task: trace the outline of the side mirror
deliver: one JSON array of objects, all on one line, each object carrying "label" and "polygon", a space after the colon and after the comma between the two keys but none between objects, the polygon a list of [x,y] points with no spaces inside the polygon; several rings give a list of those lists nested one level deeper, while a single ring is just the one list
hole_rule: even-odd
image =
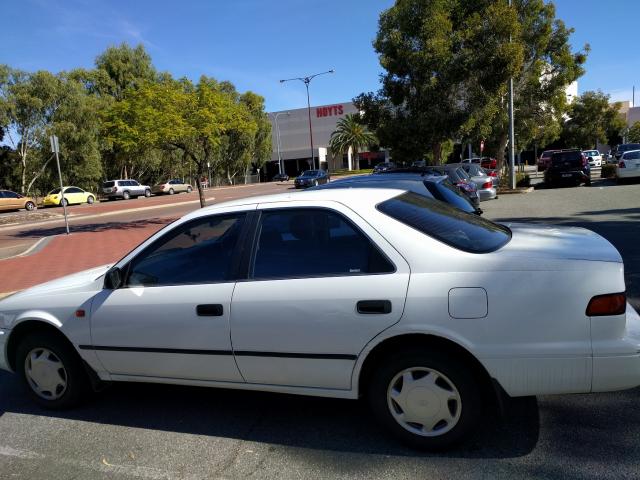
[{"label": "side mirror", "polygon": [[122,285],[122,280],[123,282],[121,271],[118,267],[113,267],[106,273],[105,278],[105,285],[104,283],[105,288],[114,290],[120,288]]}]

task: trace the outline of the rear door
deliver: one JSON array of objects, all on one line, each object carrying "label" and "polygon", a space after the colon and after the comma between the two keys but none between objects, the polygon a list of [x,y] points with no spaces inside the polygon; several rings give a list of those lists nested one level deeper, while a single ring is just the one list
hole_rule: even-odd
[{"label": "rear door", "polygon": [[236,361],[244,379],[250,383],[340,389],[350,389],[352,372],[358,356],[368,342],[383,330],[399,321],[403,311],[409,277],[409,267],[402,257],[366,222],[345,206],[332,202],[290,202],[285,209],[279,204],[261,204],[252,258],[248,270],[248,279],[237,283],[233,296],[231,314],[231,335]]}]

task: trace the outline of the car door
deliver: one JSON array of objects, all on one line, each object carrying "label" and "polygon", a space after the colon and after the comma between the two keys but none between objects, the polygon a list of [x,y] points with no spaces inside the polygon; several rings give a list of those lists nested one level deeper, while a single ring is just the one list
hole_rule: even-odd
[{"label": "car door", "polygon": [[260,215],[255,236],[254,253],[248,269],[248,279],[237,284],[233,295],[231,317],[231,336],[237,363],[245,380],[251,383],[339,389],[350,389],[352,372],[359,354],[370,340],[400,319],[403,311],[409,276],[408,264],[370,225],[348,208],[335,202],[291,202],[286,209],[280,204],[259,205]]},{"label": "car door", "polygon": [[106,370],[116,376],[157,377],[180,379],[243,382],[233,357],[230,339],[229,315],[232,294],[235,284],[236,263],[247,212],[202,217],[179,225],[152,242],[122,267],[123,286],[114,290],[105,289],[92,301],[91,326],[92,346]]},{"label": "car door", "polygon": [[13,208],[12,205],[11,199],[7,197],[7,193],[9,193],[10,192],[0,190],[0,211],[5,210],[9,210]]},{"label": "car door", "polygon": [[64,196],[69,204],[74,204],[81,203],[84,201],[83,197],[82,192],[79,188],[75,187],[67,187],[64,192]]}]

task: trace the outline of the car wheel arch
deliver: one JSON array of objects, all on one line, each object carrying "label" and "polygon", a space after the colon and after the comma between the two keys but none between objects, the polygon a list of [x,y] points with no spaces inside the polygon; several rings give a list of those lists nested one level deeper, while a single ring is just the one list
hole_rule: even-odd
[{"label": "car wheel arch", "polygon": [[[498,394],[495,390],[496,383],[480,360],[464,346],[457,342],[447,338],[429,333],[404,333],[382,339],[376,344],[364,350],[365,355],[353,371],[357,388],[357,394],[360,398],[367,390],[368,383],[371,379],[377,365],[385,358],[411,348],[426,348],[434,351],[450,353],[458,358],[462,358],[464,362],[472,368],[486,394],[492,396]],[[494,400],[500,400],[493,396]]]},{"label": "car wheel arch", "polygon": [[6,353],[8,364],[12,371],[16,371],[16,355],[18,347],[22,341],[30,335],[42,332],[46,332],[61,338],[77,352],[76,348],[66,335],[61,331],[59,327],[51,322],[40,319],[29,319],[20,322],[12,328],[11,332],[7,340]]}]

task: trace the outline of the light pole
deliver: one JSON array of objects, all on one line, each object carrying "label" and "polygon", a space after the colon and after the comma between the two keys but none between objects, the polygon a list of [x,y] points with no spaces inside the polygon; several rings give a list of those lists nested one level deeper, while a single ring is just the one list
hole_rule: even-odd
[{"label": "light pole", "polygon": [[[514,123],[514,92],[513,77],[510,77],[508,86],[509,90],[509,107],[508,107],[509,123],[509,189],[516,189],[515,160],[515,146]],[[509,7],[512,7],[512,0],[509,0]],[[503,151],[499,153],[503,156]],[[510,36],[510,43],[511,41],[511,34]]]},{"label": "light pole", "polygon": [[302,81],[306,86],[308,109],[308,116],[309,128],[310,140],[311,162],[311,170],[315,169],[313,138],[311,120],[310,100],[309,93],[309,85],[312,79],[320,75],[334,73],[334,69],[331,70],[314,74],[306,77],[299,77],[287,79],[280,80],[280,83],[296,80]]},{"label": "light pole", "polygon": [[276,127],[277,139],[277,150],[279,166],[279,173],[283,175],[284,171],[281,154],[281,147],[280,132],[278,123],[277,118],[281,115],[285,115],[290,116],[290,112],[279,112],[274,115],[274,122]]}]

